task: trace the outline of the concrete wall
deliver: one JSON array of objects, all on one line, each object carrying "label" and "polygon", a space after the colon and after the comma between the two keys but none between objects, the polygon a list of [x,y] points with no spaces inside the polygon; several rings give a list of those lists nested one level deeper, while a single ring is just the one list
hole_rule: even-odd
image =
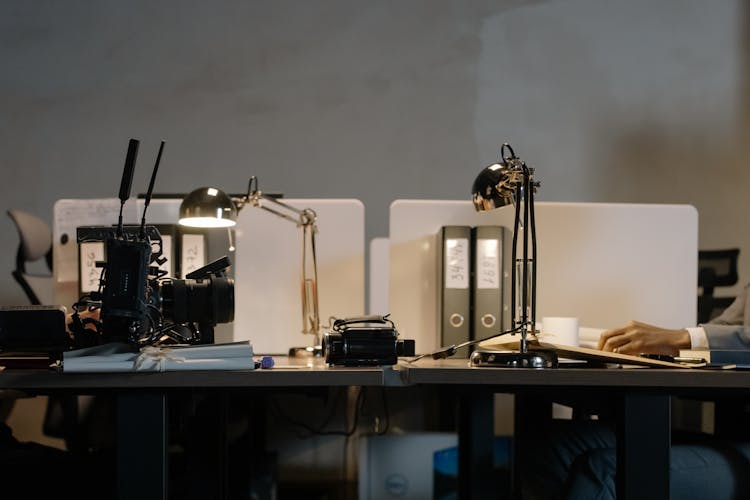
[{"label": "concrete wall", "polygon": [[[115,1],[25,2],[2,0],[0,4],[0,170],[0,199],[5,208],[22,208],[50,220],[52,205],[59,197],[115,197],[129,137],[143,140],[134,191],[144,192],[160,139],[168,141],[156,190],[181,193],[206,183],[242,192],[250,175],[259,175],[261,188],[295,197],[357,197],[366,203],[368,237],[387,235],[388,203],[397,198],[466,198],[476,171],[496,158],[499,144],[509,140],[519,155],[538,170],[541,200],[693,203],[700,211],[702,247],[741,246],[743,280],[750,274],[750,235],[745,221],[748,147],[742,142],[748,131],[745,14],[741,2],[659,1],[602,2],[597,0],[541,1],[231,1],[119,2]],[[9,219],[0,218],[0,256],[11,268],[17,240]],[[0,274],[0,303],[24,303],[20,290],[6,273]]]}]

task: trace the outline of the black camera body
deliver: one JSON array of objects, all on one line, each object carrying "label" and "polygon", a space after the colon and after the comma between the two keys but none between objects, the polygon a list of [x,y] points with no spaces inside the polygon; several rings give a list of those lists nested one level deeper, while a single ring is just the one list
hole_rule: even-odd
[{"label": "black camera body", "polygon": [[393,365],[397,363],[399,356],[414,356],[414,340],[399,340],[397,331],[394,324],[387,316],[366,316],[354,318],[334,320],[333,331],[325,334],[322,343],[322,349],[326,363],[333,365],[356,366],[372,366]]},{"label": "black camera body", "polygon": [[[97,262],[97,267],[103,268],[98,291],[82,297],[74,307],[77,312],[83,307],[91,309],[100,308],[100,320],[78,320],[92,326],[101,338],[82,342],[88,344],[119,341],[142,345],[156,342],[167,336],[180,343],[203,344],[214,343],[213,330],[216,324],[232,322],[234,317],[234,281],[223,274],[230,263],[226,256],[191,273],[184,279],[165,278],[165,272],[157,267],[166,260],[162,254],[162,238],[155,226],[126,226],[118,227],[92,226],[77,228],[77,243],[99,241],[105,244],[105,262]],[[77,337],[85,337],[91,329],[78,328]]]},{"label": "black camera body", "polygon": [[74,313],[69,327],[74,336],[73,346],[77,348],[117,341],[145,345],[165,342],[197,344],[214,343],[214,325],[233,321],[234,312],[234,282],[224,275],[230,263],[226,256],[191,273],[182,280],[172,279],[162,280],[167,274],[158,267],[167,260],[163,255],[163,242],[157,227],[146,225],[146,211],[150,202],[164,146],[161,142],[145,199],[141,224],[137,226],[123,225],[123,208],[129,198],[140,141],[130,138],[119,191],[120,208],[118,224],[112,227],[102,226],[78,227],[77,242],[104,242],[106,261],[95,263],[102,270],[98,290],[84,295],[73,305]]},{"label": "black camera body", "polygon": [[147,313],[150,279],[151,248],[148,240],[119,238],[112,236],[105,239],[105,253],[107,261],[104,265],[105,272],[102,277],[103,285],[101,316],[104,327],[104,335],[113,340],[132,340],[139,337],[148,327],[148,317]]}]

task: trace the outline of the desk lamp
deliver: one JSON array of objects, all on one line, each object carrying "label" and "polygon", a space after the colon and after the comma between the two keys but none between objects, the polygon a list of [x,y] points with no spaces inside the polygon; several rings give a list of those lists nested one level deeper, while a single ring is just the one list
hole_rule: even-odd
[{"label": "desk lamp", "polygon": [[[534,213],[534,193],[541,184],[534,180],[534,169],[529,167],[517,157],[510,144],[506,143],[501,146],[500,161],[484,168],[475,179],[472,191],[472,200],[476,211],[486,211],[510,205],[515,207],[512,248],[511,291],[511,310],[514,314],[512,331],[520,331],[521,338],[518,351],[502,351],[494,352],[492,358],[495,366],[545,368],[557,366],[557,357],[553,351],[528,351],[528,335],[535,335],[536,315],[536,266],[537,262],[536,233]],[[519,232],[521,234],[522,258],[518,259]]]},{"label": "desk lamp", "polygon": [[243,197],[232,197],[219,189],[208,187],[199,188],[188,194],[183,200],[180,207],[179,224],[191,227],[218,227],[230,228],[236,224],[238,213],[247,204],[265,210],[294,223],[303,230],[302,253],[302,276],[301,280],[303,333],[314,335],[315,343],[313,348],[292,348],[294,352],[301,350],[315,352],[320,350],[320,326],[317,289],[317,269],[315,235],[317,233],[316,214],[311,208],[299,209],[288,204],[275,197],[265,194],[258,189],[257,177],[252,176],[249,181],[247,192]]}]

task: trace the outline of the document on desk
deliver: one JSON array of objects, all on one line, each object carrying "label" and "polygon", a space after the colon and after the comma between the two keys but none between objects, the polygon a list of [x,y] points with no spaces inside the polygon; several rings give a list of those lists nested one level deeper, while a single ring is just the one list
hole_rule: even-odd
[{"label": "document on desk", "polygon": [[580,326],[578,332],[579,346],[586,348],[596,349],[599,339],[601,335],[605,330],[601,328],[596,328],[586,327]]},{"label": "document on desk", "polygon": [[248,370],[254,368],[252,345],[247,341],[220,344],[181,346],[147,346],[138,350],[127,344],[115,343],[67,352],[63,354],[63,372],[70,373],[99,372],[99,373],[145,371],[152,372],[202,370]]}]

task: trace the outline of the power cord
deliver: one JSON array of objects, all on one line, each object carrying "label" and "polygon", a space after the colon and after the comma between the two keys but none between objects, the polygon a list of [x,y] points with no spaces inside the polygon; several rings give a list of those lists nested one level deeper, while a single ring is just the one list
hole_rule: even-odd
[{"label": "power cord", "polygon": [[407,360],[408,363],[413,363],[428,356],[435,360],[447,358],[454,355],[461,348],[473,345],[505,335],[510,334],[514,334],[523,330],[528,325],[528,321],[519,325],[514,328],[483,338],[469,341],[444,347],[430,353],[423,354]]}]

